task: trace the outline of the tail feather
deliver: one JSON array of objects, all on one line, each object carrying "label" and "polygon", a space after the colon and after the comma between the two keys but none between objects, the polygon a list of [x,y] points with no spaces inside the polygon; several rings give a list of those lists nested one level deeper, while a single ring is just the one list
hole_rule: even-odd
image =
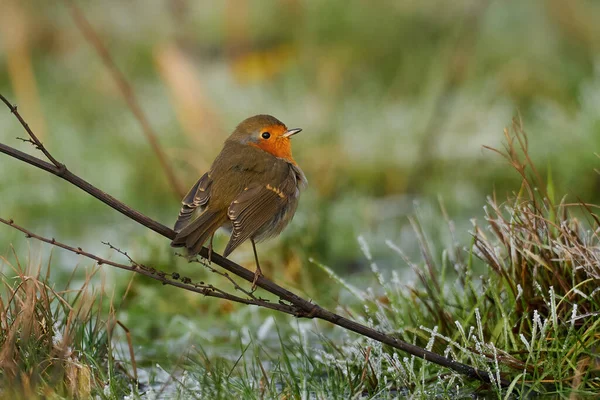
[{"label": "tail feather", "polygon": [[199,216],[180,231],[174,239],[171,244],[172,247],[186,247],[189,255],[194,255],[199,253],[204,244],[227,220],[227,216],[225,212],[215,212],[206,210]]}]

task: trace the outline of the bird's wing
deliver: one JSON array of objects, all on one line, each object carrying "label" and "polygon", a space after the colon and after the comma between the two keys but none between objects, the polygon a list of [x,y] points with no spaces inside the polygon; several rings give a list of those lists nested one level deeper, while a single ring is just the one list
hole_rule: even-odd
[{"label": "bird's wing", "polygon": [[223,254],[226,257],[237,247],[246,240],[254,235],[264,225],[274,218],[283,210],[290,196],[296,196],[296,177],[290,168],[288,175],[278,183],[253,186],[246,189],[232,202],[228,209],[228,216],[232,223],[233,228],[230,240]]},{"label": "bird's wing", "polygon": [[199,207],[202,211],[210,199],[210,189],[212,182],[212,180],[208,172],[201,177],[182,200],[182,207],[179,213],[178,218],[173,229],[177,232],[181,231],[188,223],[194,211]]}]

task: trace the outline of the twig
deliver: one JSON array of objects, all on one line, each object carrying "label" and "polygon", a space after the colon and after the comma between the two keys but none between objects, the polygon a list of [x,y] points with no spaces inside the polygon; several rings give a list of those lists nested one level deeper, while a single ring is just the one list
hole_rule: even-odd
[{"label": "twig", "polygon": [[[114,246],[108,242],[100,242],[106,245],[111,249],[126,257],[130,262],[133,266],[147,270],[155,272],[157,271],[155,268],[149,267],[139,263],[132,259],[127,252],[120,249]],[[172,273],[171,275],[173,279],[177,280],[181,278],[181,281],[184,283],[190,284],[198,286],[198,284],[192,283],[190,279],[186,277],[182,277],[177,273]],[[209,289],[223,294],[224,295],[229,295],[228,293],[210,284],[205,284],[204,282],[200,282],[199,285],[204,286]],[[245,293],[249,293],[238,286],[230,277],[230,281],[234,284],[234,288],[238,289]],[[258,300],[256,297],[249,294],[253,300]],[[214,271],[224,276],[227,275],[218,271]],[[166,273],[159,271],[158,273],[166,274]],[[263,299],[259,299],[263,301],[268,301]]]},{"label": "twig", "polygon": [[175,237],[175,232],[163,225],[128,207],[113,197],[99,189],[93,186],[81,178],[73,174],[65,167],[61,170],[56,166],[13,148],[0,143],[0,152],[4,153],[12,157],[58,176],[83,190],[118,211],[130,218],[156,232],[171,239]]},{"label": "twig", "polygon": [[45,148],[41,142],[32,131],[29,126],[24,120],[19,113],[16,105],[11,104],[4,96],[0,95],[0,99],[4,102],[11,112],[19,121],[31,138],[31,140],[19,138],[20,140],[30,142],[47,157],[50,162],[59,170],[65,169],[65,166],[57,161]]},{"label": "twig", "polygon": [[[193,258],[188,260],[189,264],[193,262],[202,264],[206,268],[211,272],[220,275],[230,281],[230,282],[234,287],[235,289],[240,291],[247,295],[247,296],[251,298],[256,299],[256,298],[252,292],[245,289],[240,286],[228,273],[220,271],[214,268],[208,263],[202,261],[197,258]],[[178,253],[176,255],[183,258],[188,258]]]},{"label": "twig", "polygon": [[[189,286],[190,281],[182,282],[169,279],[165,273],[156,274],[156,270],[147,271],[143,268],[115,263],[85,252],[80,248],[75,248],[35,235],[23,228],[16,226],[13,222],[0,219],[4,223],[18,229],[27,235],[85,256],[108,265],[142,274],[167,284],[213,297],[217,297],[241,303],[261,306],[305,318],[318,318],[393,347],[425,360],[451,369],[468,377],[491,384],[491,380],[487,371],[480,370],[403,341],[329,311],[307,300],[261,276],[256,281],[257,286],[280,298],[279,304],[260,300],[246,299],[215,291],[215,288],[201,285]],[[60,174],[57,167],[5,145],[0,144],[0,151],[15,158],[57,175],[85,191],[130,218],[167,238],[171,239],[175,238],[175,232],[169,228],[134,210],[75,175],[66,169]],[[212,262],[233,274],[251,283],[255,280],[255,273],[235,263],[213,251],[211,255]],[[208,258],[208,249],[204,246],[199,253],[201,257]],[[510,381],[502,379],[500,385],[506,387],[510,386]],[[27,130],[34,141],[38,141],[33,132]]]},{"label": "twig", "polygon": [[[224,295],[230,295],[226,292],[216,287],[211,284],[205,284],[204,282],[200,282],[199,284],[191,282],[190,278],[185,277],[181,277],[178,273],[172,273],[171,276],[173,279],[177,280],[181,279],[182,283],[191,284],[195,286],[201,286],[205,287],[210,290],[220,293]],[[108,242],[100,242],[106,245],[111,249],[126,257],[130,262],[133,266],[154,272],[158,271],[154,268],[146,266],[137,262],[130,257],[128,253],[114,246]],[[239,285],[233,281],[235,289],[239,288]],[[253,296],[251,298],[255,300],[259,300]],[[166,274],[166,273],[159,271],[158,273]],[[222,275],[226,275],[227,274],[219,273]],[[244,293],[248,293],[241,289]],[[266,301],[268,300],[261,299],[260,300]]]},{"label": "twig", "polygon": [[186,193],[169,162],[167,157],[159,143],[157,136],[138,102],[134,92],[131,86],[124,75],[119,69],[113,59],[109,51],[83,13],[73,0],[65,0],[75,23],[87,41],[95,50],[110,73],[117,85],[129,108],[142,127],[142,130],[157,157],[159,162],[165,173],[171,187],[178,200],[184,197]]},{"label": "twig", "polygon": [[[0,222],[9,226],[22,232],[29,238],[33,238],[96,261],[100,265],[107,265],[143,275],[167,285],[178,287],[182,289],[201,294],[208,297],[214,297],[249,305],[254,305],[279,311],[292,315],[296,315],[297,311],[295,307],[261,300],[245,299],[225,292],[210,285],[192,282],[188,277],[180,277],[178,273],[171,274],[133,261],[133,265],[128,265],[119,263],[106,259],[85,251],[80,247],[73,247],[58,241],[53,238],[51,239],[38,235],[17,224],[11,219],[6,220],[0,217]],[[112,246],[110,247],[123,254],[123,252]]]}]

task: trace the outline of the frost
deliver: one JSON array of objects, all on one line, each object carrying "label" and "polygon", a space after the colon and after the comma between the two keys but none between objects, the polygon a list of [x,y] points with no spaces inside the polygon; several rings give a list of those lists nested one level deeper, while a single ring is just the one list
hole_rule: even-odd
[{"label": "frost", "polygon": [[366,241],[362,235],[361,235],[359,236],[358,236],[357,240],[361,249],[361,250],[367,259],[368,261],[372,261],[372,255],[370,251],[370,249]]},{"label": "frost", "polygon": [[520,334],[519,336],[521,340],[524,344],[528,351],[531,352],[531,347],[529,343],[523,334]]}]

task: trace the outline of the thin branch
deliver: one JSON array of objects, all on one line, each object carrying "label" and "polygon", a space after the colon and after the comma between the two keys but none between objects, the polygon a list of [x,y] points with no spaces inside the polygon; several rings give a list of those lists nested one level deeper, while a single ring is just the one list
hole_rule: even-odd
[{"label": "thin branch", "polygon": [[64,165],[58,162],[45,148],[41,142],[36,136],[25,121],[21,116],[18,111],[17,106],[10,103],[5,97],[0,94],[0,98],[6,105],[19,121],[31,138],[31,140],[19,138],[17,139],[31,143],[47,157],[56,168],[60,170],[64,168]]},{"label": "thin branch", "polygon": [[[127,252],[120,249],[114,246],[108,242],[100,242],[106,245],[111,249],[126,257],[132,265],[143,268],[148,269],[145,265],[139,263],[132,259]],[[258,300],[256,297],[244,290],[234,281],[229,277],[229,279],[233,284],[234,288],[240,290],[246,294],[254,300]],[[186,277],[180,277],[179,273],[174,273],[170,275],[176,280],[181,278],[181,282],[190,284],[192,280]],[[208,288],[225,295],[229,295],[228,293],[210,284],[205,286]],[[209,268],[214,272],[218,272],[221,276],[225,276],[228,274]],[[200,282],[200,285],[205,285],[204,282]],[[154,268],[151,269],[154,270]]]},{"label": "thin branch", "polygon": [[159,162],[165,173],[171,187],[178,200],[184,197],[186,193],[169,162],[167,157],[159,143],[157,136],[144,112],[138,102],[134,91],[124,75],[119,69],[113,59],[108,49],[103,43],[99,36],[80,9],[73,0],[64,0],[69,9],[76,25],[90,45],[94,48],[96,52],[110,73],[127,104],[130,110],[141,125],[143,133],[150,144]]},{"label": "thin branch", "polygon": [[171,239],[175,238],[175,232],[169,228],[161,224],[130,208],[108,194],[90,184],[81,178],[73,174],[63,165],[63,169],[13,148],[0,143],[0,152],[58,176],[76,186],[118,211],[130,218],[156,232]]},{"label": "thin branch", "polygon": [[[102,259],[79,248],[74,248],[36,235],[6,220],[0,219],[4,223],[18,229],[28,235],[93,259],[102,263],[142,274],[167,284],[213,297],[218,297],[242,303],[261,306],[305,318],[318,318],[393,347],[425,360],[451,369],[465,376],[488,383],[492,382],[489,373],[444,357],[435,353],[403,341],[329,311],[307,300],[261,276],[256,281],[256,285],[279,298],[279,305],[261,300],[245,299],[231,295],[226,296],[212,287],[197,285],[190,286],[191,282],[186,279],[185,283],[167,278],[167,274],[151,269],[147,270],[138,266],[129,266]],[[129,207],[70,172],[63,166],[62,172],[55,166],[0,143],[0,151],[15,158],[57,175],[83,190],[130,218],[167,238],[172,239],[176,236],[174,231]],[[213,251],[211,255],[212,262],[226,270],[250,283],[254,281],[255,273],[235,263]],[[200,256],[208,259],[208,249],[204,246],[200,252]],[[506,388],[510,385],[510,381],[503,379],[498,383]],[[32,139],[36,136],[29,130],[28,131]]]},{"label": "thin branch", "polygon": [[[230,294],[211,285],[192,282],[190,278],[186,277],[182,277],[176,273],[171,274],[136,262],[130,259],[133,265],[128,265],[112,261],[87,252],[80,247],[73,247],[58,241],[53,238],[51,239],[38,235],[17,224],[11,219],[6,220],[0,217],[0,222],[24,233],[27,238],[34,238],[41,241],[96,261],[100,265],[107,265],[132,272],[137,273],[158,281],[165,285],[169,285],[193,292],[201,294],[208,297],[215,297],[239,303],[258,306],[271,309],[293,315],[297,314],[296,309],[291,306],[269,302],[265,300],[246,299]],[[111,248],[122,254],[125,253],[111,245]]]},{"label": "thin branch", "polygon": [[[240,286],[228,273],[220,271],[214,268],[208,263],[202,261],[196,257],[197,258],[188,259],[189,263],[195,262],[201,264],[211,272],[219,275],[230,281],[236,290],[240,291],[247,295],[248,297],[253,299],[257,299],[252,292],[245,289]],[[187,257],[180,254],[176,253],[177,256],[187,259]]]}]

